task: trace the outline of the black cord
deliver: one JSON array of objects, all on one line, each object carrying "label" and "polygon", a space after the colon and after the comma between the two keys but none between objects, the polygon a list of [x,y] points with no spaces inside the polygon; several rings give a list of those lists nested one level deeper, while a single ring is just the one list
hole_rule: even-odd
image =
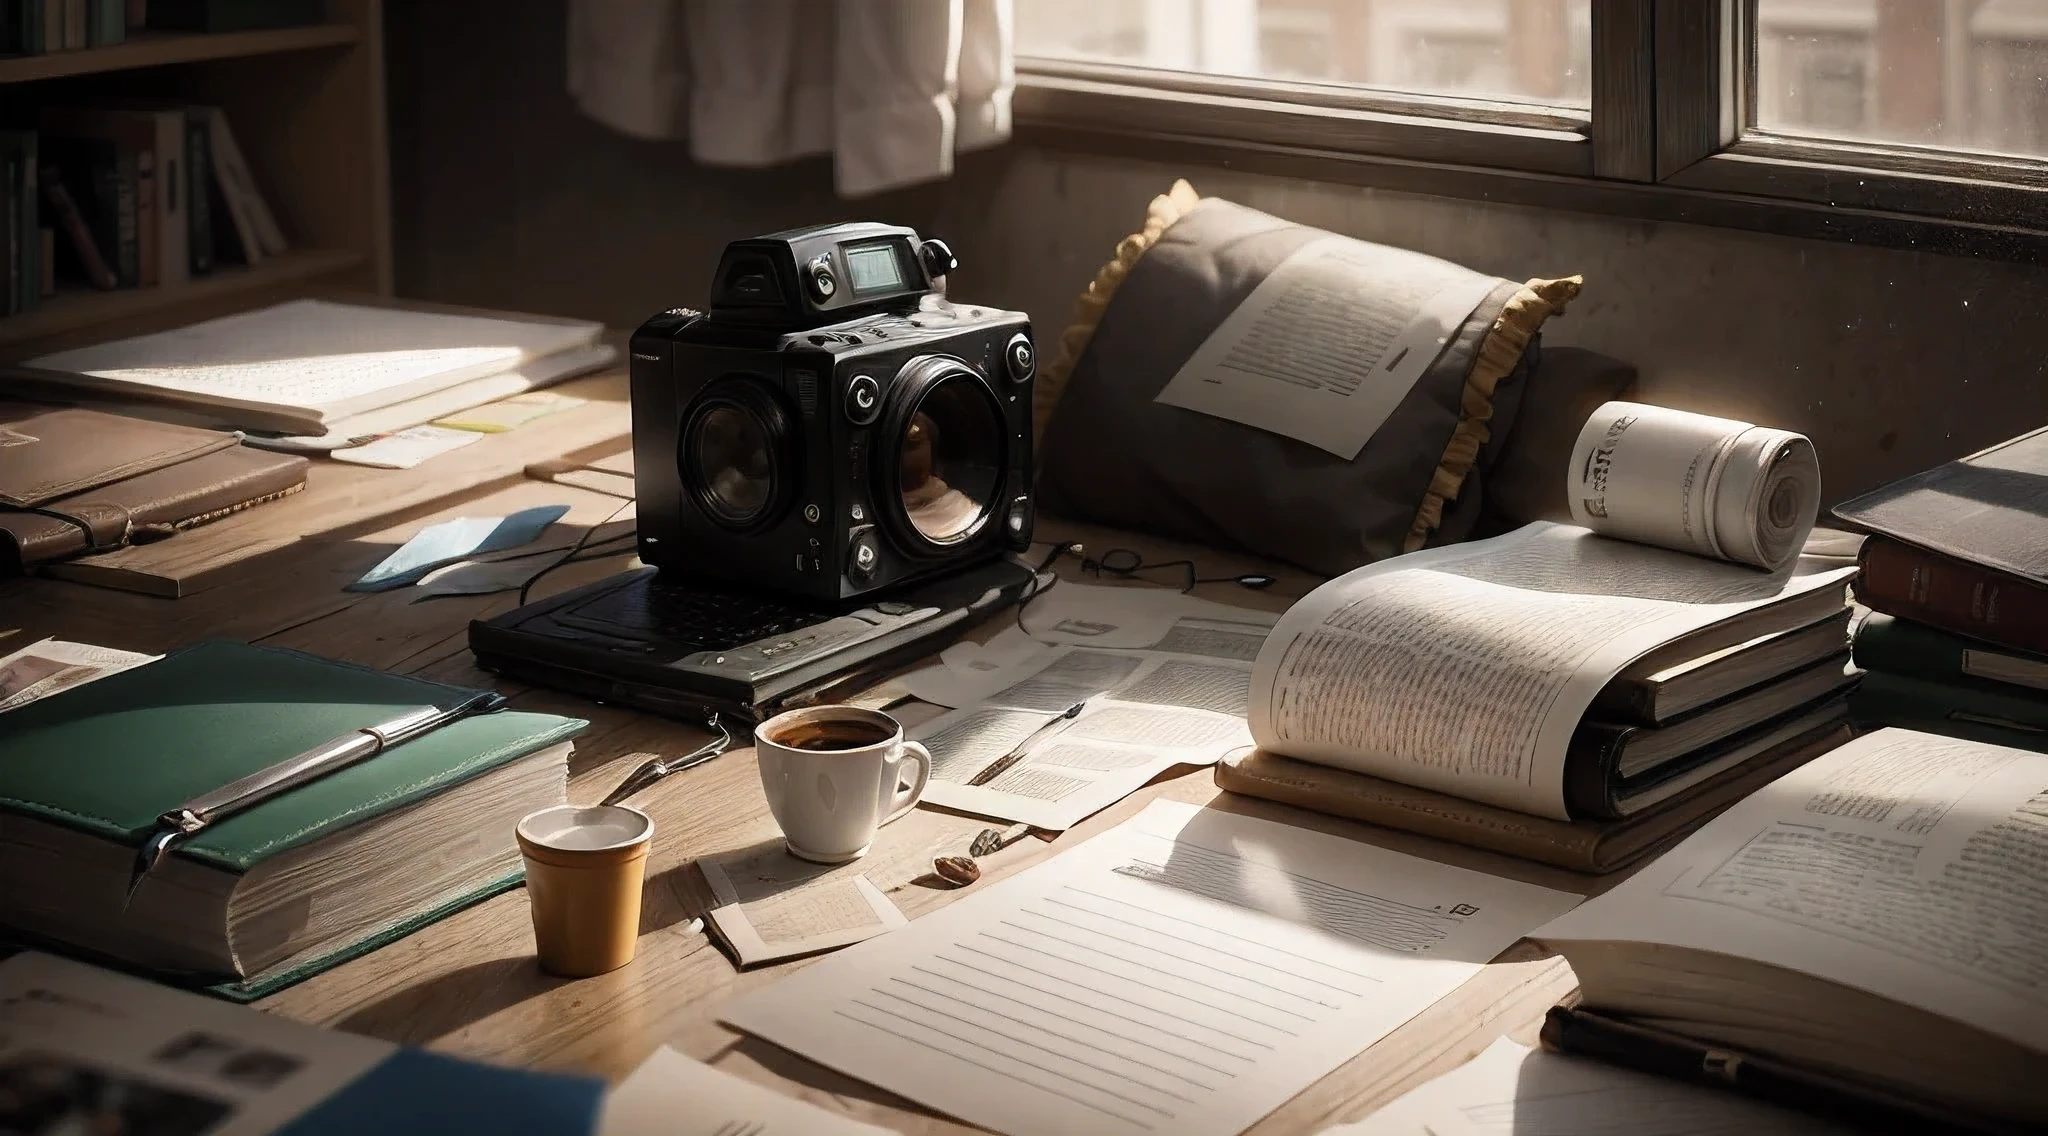
[{"label": "black cord", "polygon": [[1018,630],[1028,635],[1024,622],[1025,610],[1032,602],[1057,585],[1059,577],[1047,574],[1052,564],[1061,556],[1066,554],[1081,555],[1084,547],[1078,543],[1062,543],[1056,545],[1032,570],[1032,579],[1029,589],[1019,600],[1015,617]]},{"label": "black cord", "polygon": [[1261,590],[1274,584],[1274,578],[1265,574],[1249,573],[1228,576],[1202,577],[1198,575],[1196,561],[1183,559],[1147,564],[1139,553],[1131,549],[1115,548],[1107,551],[1099,558],[1082,558],[1082,569],[1099,577],[1105,573],[1121,579],[1144,579],[1138,573],[1173,568],[1183,569],[1185,580],[1180,590],[1184,595],[1199,584],[1229,582],[1254,590]]},{"label": "black cord", "polygon": [[[527,603],[530,590],[540,579],[571,562],[590,542],[592,536],[605,524],[609,523],[634,502],[629,498],[621,502],[605,519],[585,530],[581,537],[558,559],[544,567],[524,582],[518,591],[517,606],[524,607]],[[609,544],[624,537],[611,537],[600,543]]]}]

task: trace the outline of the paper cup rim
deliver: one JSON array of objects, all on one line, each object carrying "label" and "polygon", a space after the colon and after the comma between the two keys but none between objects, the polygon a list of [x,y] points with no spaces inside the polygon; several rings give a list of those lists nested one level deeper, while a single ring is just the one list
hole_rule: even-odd
[{"label": "paper cup rim", "polygon": [[[624,805],[580,805],[564,803],[536,810],[522,817],[516,825],[515,832],[521,844],[529,848],[565,855],[619,852],[648,844],[655,828],[651,817],[640,809]],[[579,813],[600,812],[624,813],[638,819],[639,830],[632,837],[593,847],[564,848],[533,832],[529,826],[539,818],[566,811]]]}]

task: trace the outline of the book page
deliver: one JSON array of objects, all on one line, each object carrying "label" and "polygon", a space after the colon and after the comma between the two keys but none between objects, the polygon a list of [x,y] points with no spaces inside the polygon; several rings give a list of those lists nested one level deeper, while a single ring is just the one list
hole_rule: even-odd
[{"label": "book page", "polygon": [[1156,802],[1132,820],[1009,879],[974,891],[891,934],[847,949],[728,1004],[721,1020],[784,1048],[959,1119],[1012,1136],[1176,1134],[1180,1136],[1234,1136],[1458,986],[1538,922],[1577,903],[1573,896],[1282,824],[1171,802]]},{"label": "book page", "polygon": [[1673,639],[1789,595],[1843,585],[1852,570],[1767,574],[1755,569],[1602,538],[1580,528],[1538,522],[1504,536],[1380,561],[1328,582],[1295,605],[1276,625],[1254,667],[1249,712],[1251,736],[1268,751],[1566,821],[1562,778],[1570,738],[1598,691],[1638,657]]},{"label": "book page", "polygon": [[2042,888],[2042,866],[2048,863],[2048,755],[1897,729],[1883,729],[1854,740],[1756,792],[1614,890],[1538,933],[1544,939],[1654,942],[1760,960],[1863,990],[1958,1021],[2038,1051],[2048,1051],[2048,892]]},{"label": "book page", "polygon": [[1606,535],[1775,570],[1795,560],[1816,519],[1820,501],[1820,472],[1813,445],[1803,435],[1651,405],[1610,401],[1599,408],[1583,427],[1575,445],[1568,474],[1568,494],[1573,522]]},{"label": "book page", "polygon": [[1155,401],[1253,426],[1312,444],[1348,460],[1353,459],[1445,347],[1466,317],[1501,281],[1425,255],[1329,235],[1306,244],[1285,259],[1218,326],[1158,394]]},{"label": "book page", "polygon": [[53,639],[45,639],[0,658],[0,713],[74,687],[162,658],[157,656]]},{"label": "book page", "polygon": [[1705,1088],[1587,1060],[1529,1048],[1502,1037],[1468,1063],[1409,1092],[1362,1121],[1325,1129],[1321,1136],[1751,1136],[1850,1136],[1852,1130],[1723,1090]]},{"label": "book page", "polygon": [[30,367],[198,397],[202,401],[337,415],[367,410],[509,368],[531,359],[591,343],[601,329],[599,324],[442,314],[300,299],[154,334],[53,353],[28,361]]}]

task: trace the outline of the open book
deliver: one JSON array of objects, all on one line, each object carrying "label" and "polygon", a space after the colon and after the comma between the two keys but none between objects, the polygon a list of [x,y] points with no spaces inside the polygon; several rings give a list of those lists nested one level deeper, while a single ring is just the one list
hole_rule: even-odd
[{"label": "open book", "polygon": [[[1800,574],[1795,556],[1817,510],[1818,479],[1806,440],[1762,427],[1613,402],[1587,423],[1572,474],[1589,522],[1633,537],[1622,541],[1579,526],[1538,523],[1494,539],[1430,550],[1372,564],[1327,583],[1293,606],[1275,627],[1254,666],[1248,721],[1253,740],[1265,751],[1559,820],[1630,815],[1758,755],[1755,739],[1840,697],[1849,682],[1841,618],[1850,568]],[[1662,682],[1688,660],[1711,661],[1722,677],[1696,693],[1711,699],[1672,716],[1655,709],[1643,723],[1589,720],[1588,710],[1625,675],[1631,684]],[[1834,643],[1778,652],[1775,675],[1725,666],[1727,658],[1771,650],[1779,635],[1820,624],[1833,627]],[[1636,543],[1655,537],[1685,551]]]},{"label": "open book", "polygon": [[1730,1079],[1742,1084],[1739,1066],[1756,1056],[1866,1087],[1876,1094],[1905,1094],[1999,1130],[2043,1131],[2048,1125],[2048,755],[1887,728],[1823,755],[1738,804],[1620,886],[1551,923],[1534,935],[1566,956],[1581,983],[1584,1010],[1715,1050]]}]

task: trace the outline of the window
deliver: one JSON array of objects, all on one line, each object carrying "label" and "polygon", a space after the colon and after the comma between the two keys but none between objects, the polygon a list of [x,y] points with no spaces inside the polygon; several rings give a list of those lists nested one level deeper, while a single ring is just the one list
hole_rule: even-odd
[{"label": "window", "polygon": [[1590,103],[1590,0],[1021,0],[1016,13],[1019,54],[1050,59],[1092,61],[1216,75],[1381,87],[1419,93],[1460,95],[1584,108]]},{"label": "window", "polygon": [[2048,0],[1016,0],[1020,124],[1049,142],[1415,190],[2032,259],[2048,256]]},{"label": "window", "polygon": [[1975,0],[1967,4],[1934,0],[1758,0],[1756,41],[1756,129],[1766,132],[1907,144],[2015,155],[2048,156],[2048,0]]}]

